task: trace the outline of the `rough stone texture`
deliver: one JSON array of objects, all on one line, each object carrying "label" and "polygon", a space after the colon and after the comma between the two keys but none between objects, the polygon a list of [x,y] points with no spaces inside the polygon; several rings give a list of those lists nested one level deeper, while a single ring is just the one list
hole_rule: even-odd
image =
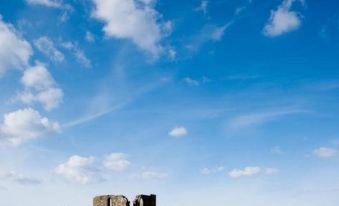
[{"label": "rough stone texture", "polygon": [[133,202],[133,206],[156,206],[156,195],[152,194],[150,195],[140,195],[136,196],[135,200]]},{"label": "rough stone texture", "polygon": [[119,195],[105,195],[103,196],[98,196],[93,199],[93,206],[129,206],[129,202],[127,198],[125,196]]}]

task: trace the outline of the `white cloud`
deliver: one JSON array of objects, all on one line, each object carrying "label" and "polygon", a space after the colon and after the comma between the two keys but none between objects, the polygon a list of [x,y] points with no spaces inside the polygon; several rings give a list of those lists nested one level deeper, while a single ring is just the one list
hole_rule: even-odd
[{"label": "white cloud", "polygon": [[44,65],[40,64],[37,65],[33,67],[31,67],[26,70],[25,71],[21,79],[21,82],[27,87],[33,88],[37,90],[43,90],[50,87],[54,86],[55,83],[52,77]]},{"label": "white cloud", "polygon": [[176,137],[182,137],[187,135],[188,133],[187,129],[186,128],[181,126],[176,126],[178,127],[174,127],[169,133],[169,136]]},{"label": "white cloud", "polygon": [[2,142],[6,144],[15,145],[20,145],[29,141],[40,138],[52,133],[58,132],[60,131],[60,127],[58,123],[49,120],[48,118],[41,116],[39,112],[34,110],[30,108],[26,108],[9,113],[5,114],[3,121],[0,125],[0,137]]},{"label": "white cloud", "polygon": [[38,50],[47,56],[52,60],[58,62],[62,62],[64,59],[64,57],[63,53],[58,50],[55,46],[52,40],[51,40],[47,37],[40,37],[34,41],[34,45],[36,46]]},{"label": "white cloud", "polygon": [[122,0],[93,0],[95,7],[93,14],[94,17],[106,23],[103,29],[107,36],[122,39],[128,39],[133,41],[137,46],[155,56],[158,56],[162,50],[161,41],[166,35],[166,23],[162,23],[160,18],[161,16],[153,7],[153,1]]},{"label": "white cloud", "polygon": [[113,171],[119,172],[124,171],[129,167],[130,163],[127,159],[127,155],[123,153],[111,153],[111,154],[106,156],[104,160],[103,165],[107,168]]},{"label": "white cloud", "polygon": [[229,176],[235,178],[241,177],[244,176],[251,176],[259,174],[261,172],[261,168],[256,166],[254,167],[248,166],[250,167],[246,167],[243,169],[234,169],[229,172]]},{"label": "white cloud", "polygon": [[63,94],[62,89],[58,88],[54,80],[47,69],[43,64],[36,64],[38,65],[26,69],[21,79],[22,83],[25,87],[24,91],[17,93],[16,99],[24,103],[29,105],[36,102],[41,103],[46,110],[50,110],[56,108],[62,102]]},{"label": "white cloud", "polygon": [[143,171],[139,176],[141,179],[146,180],[155,180],[164,179],[168,177],[168,174],[164,172],[153,171],[151,170],[146,170],[148,171]]},{"label": "white cloud", "polygon": [[58,8],[62,7],[62,1],[60,0],[26,0],[27,3],[33,5],[38,5],[54,8]]},{"label": "white cloud", "polygon": [[277,10],[273,11],[271,11],[271,15],[263,31],[266,36],[273,37],[281,35],[285,33],[293,31],[299,28],[301,24],[301,19],[300,21],[301,16],[296,12],[290,10],[292,5],[296,0],[284,0]]},{"label": "white cloud", "polygon": [[0,18],[0,73],[0,78],[7,70],[14,69],[20,69],[24,68],[29,64],[29,60],[32,55],[32,49],[29,43],[25,40],[20,37],[15,30],[12,25],[7,24],[3,21],[1,15]]},{"label": "white cloud", "polygon": [[238,168],[231,170],[228,174],[229,176],[233,178],[246,177],[244,176],[250,177],[248,176],[253,176],[261,174],[264,175],[274,175],[278,173],[279,171],[278,169],[274,168],[261,168],[257,166],[248,166],[242,169],[236,169]]},{"label": "white cloud", "polygon": [[187,78],[184,78],[184,81],[187,85],[192,86],[199,86],[200,84],[198,80],[193,79],[189,77],[185,77]]},{"label": "white cloud", "polygon": [[55,170],[56,174],[60,175],[71,181],[73,181],[80,184],[87,184],[95,181],[98,180],[98,175],[96,171],[92,166],[95,160],[94,157],[83,157],[76,155],[74,155],[69,158],[66,163],[59,164]]},{"label": "white cloud", "polygon": [[338,152],[336,149],[325,147],[321,147],[319,148],[318,148],[314,150],[313,149],[313,154],[317,156],[317,157],[324,158],[330,158],[336,156]]},{"label": "white cloud", "polygon": [[225,168],[220,166],[221,167],[213,168],[204,168],[201,170],[201,174],[206,175],[210,175],[222,172],[226,169]]},{"label": "white cloud", "polygon": [[92,64],[90,60],[86,55],[84,51],[79,48],[78,45],[71,42],[63,42],[62,45],[65,49],[67,49],[72,52],[78,62],[81,64],[86,68],[91,68],[92,66]]}]

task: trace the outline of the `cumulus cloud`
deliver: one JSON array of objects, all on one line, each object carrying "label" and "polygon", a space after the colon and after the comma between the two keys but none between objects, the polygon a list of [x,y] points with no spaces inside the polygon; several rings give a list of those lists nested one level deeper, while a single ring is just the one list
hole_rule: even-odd
[{"label": "cumulus cloud", "polygon": [[43,137],[56,132],[60,132],[60,127],[58,123],[49,120],[48,118],[41,116],[39,112],[34,110],[30,108],[21,109],[4,115],[3,121],[0,125],[0,138],[3,143],[12,145],[17,146],[15,145],[20,145],[29,141]]},{"label": "cumulus cloud", "polygon": [[127,159],[127,155],[123,153],[111,153],[111,154],[106,156],[104,160],[103,165],[107,168],[113,171],[119,172],[124,171],[129,167],[130,163]]},{"label": "cumulus cloud", "polygon": [[49,7],[54,8],[58,8],[62,7],[62,1],[60,0],[26,0],[27,3],[33,5],[37,5]]},{"label": "cumulus cloud", "polygon": [[94,157],[84,157],[76,155],[74,155],[69,158],[66,162],[61,164],[57,166],[55,170],[56,174],[62,176],[68,180],[81,184],[86,184],[94,182],[100,179],[99,175],[97,171],[93,166],[95,159]]},{"label": "cumulus cloud", "polygon": [[16,99],[28,105],[32,104],[36,102],[41,103],[46,110],[51,110],[59,106],[60,103],[62,102],[63,94],[62,90],[56,85],[55,81],[49,72],[44,65],[39,63],[35,66],[26,69],[21,79],[21,83],[25,86],[24,91],[17,93]]},{"label": "cumulus cloud", "polygon": [[260,174],[265,175],[273,175],[278,173],[279,171],[278,169],[274,168],[264,168],[264,169],[260,167],[256,166],[248,166],[242,169],[238,169],[238,168],[231,170],[228,174],[229,176],[233,178],[246,177],[258,175]]},{"label": "cumulus cloud", "polygon": [[277,10],[273,11],[271,11],[271,15],[270,18],[265,26],[263,31],[265,35],[271,37],[275,37],[283,34],[289,32],[293,31],[299,28],[301,24],[301,16],[296,12],[291,10],[293,3],[298,0],[284,0]]},{"label": "cumulus cloud", "polygon": [[29,64],[29,60],[32,55],[32,49],[30,44],[25,40],[20,37],[15,30],[12,25],[4,23],[1,16],[0,17],[0,73],[0,77],[7,71],[11,69],[20,69],[24,68]]},{"label": "cumulus cloud", "polygon": [[137,46],[155,56],[158,56],[162,49],[161,42],[168,32],[168,23],[161,22],[161,15],[155,10],[153,1],[127,0],[93,0],[95,7],[92,15],[105,23],[103,30],[107,36],[122,39],[128,39],[135,43]]},{"label": "cumulus cloud", "polygon": [[187,129],[185,127],[181,126],[176,126],[178,127],[174,127],[169,133],[169,136],[176,137],[182,137],[187,135],[188,133]]},{"label": "cumulus cloud", "polygon": [[51,40],[47,37],[44,36],[39,38],[34,41],[34,44],[38,50],[48,57],[52,60],[57,62],[61,62],[64,60],[64,56],[63,53],[58,50],[55,46],[52,40]]},{"label": "cumulus cloud", "polygon": [[322,147],[318,148],[314,150],[313,149],[313,154],[318,157],[323,158],[330,158],[336,156],[338,152],[336,149],[325,147]]}]

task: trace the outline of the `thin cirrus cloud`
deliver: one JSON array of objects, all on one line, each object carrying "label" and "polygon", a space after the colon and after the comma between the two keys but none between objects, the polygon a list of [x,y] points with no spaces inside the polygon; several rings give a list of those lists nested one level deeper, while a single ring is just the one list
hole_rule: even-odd
[{"label": "thin cirrus cloud", "polygon": [[119,0],[93,0],[95,7],[93,13],[93,17],[104,22],[105,24],[103,30],[107,36],[120,39],[128,39],[135,43],[138,47],[156,57],[161,53],[163,49],[161,43],[162,39],[166,36],[171,29],[170,23],[161,21],[160,15],[154,8],[153,1],[120,0]]},{"label": "thin cirrus cloud", "polygon": [[25,176],[21,174],[19,174],[13,171],[4,171],[0,170],[0,180],[5,181],[9,181],[17,183],[21,185],[37,185],[42,183],[41,180],[40,180],[36,178]]},{"label": "thin cirrus cloud", "polygon": [[0,139],[3,144],[8,145],[12,145],[17,146],[36,139],[41,138],[50,134],[60,132],[60,127],[58,123],[50,120],[48,118],[44,117],[37,111],[30,108],[21,109],[4,115],[3,121],[0,125]]},{"label": "thin cirrus cloud", "polygon": [[201,31],[196,34],[193,35],[185,46],[188,50],[195,52],[196,52],[205,44],[209,42],[216,42],[221,41],[227,29],[231,26],[232,22],[230,22],[220,26],[212,25],[205,25],[201,30]]},{"label": "thin cirrus cloud", "polygon": [[274,111],[262,112],[246,114],[241,115],[230,120],[229,124],[228,122],[228,127],[232,129],[240,129],[246,127],[262,125],[262,124],[281,118],[285,116],[303,113],[306,111],[295,109],[282,109],[280,110]]},{"label": "thin cirrus cloud", "polygon": [[205,176],[210,175],[220,173],[224,171],[225,169],[224,167],[220,166],[219,167],[213,168],[208,168],[206,167],[201,170],[201,174],[203,175],[207,175]]},{"label": "thin cirrus cloud", "polygon": [[319,147],[321,148],[314,149],[313,152],[314,155],[320,158],[330,158],[336,156],[338,152],[339,151],[333,148],[325,147]]},{"label": "thin cirrus cloud", "polygon": [[199,3],[201,4],[194,10],[200,12],[202,12],[205,16],[208,12],[208,6],[209,2],[207,0],[203,0]]},{"label": "thin cirrus cloud", "polygon": [[270,18],[264,28],[263,31],[264,34],[269,37],[275,37],[295,30],[299,28],[301,24],[301,15],[294,11],[291,11],[291,8],[294,2],[299,1],[302,3],[304,2],[301,0],[284,0],[277,10],[271,11],[271,14]]},{"label": "thin cirrus cloud", "polygon": [[74,57],[76,58],[77,62],[81,64],[86,68],[91,68],[92,66],[91,60],[88,58],[83,50],[79,48],[79,46],[75,43],[68,41],[64,42],[62,42],[61,46],[66,49],[73,53]]},{"label": "thin cirrus cloud", "polygon": [[151,170],[147,170],[142,172],[137,176],[137,177],[144,180],[157,180],[166,179],[168,177],[168,173],[164,172],[162,172]]},{"label": "thin cirrus cloud", "polygon": [[33,53],[31,45],[25,40],[19,36],[19,35],[12,25],[4,23],[0,14],[0,46],[1,44],[0,51],[0,77],[7,71],[13,69],[22,69],[29,65],[29,60]]},{"label": "thin cirrus cloud", "polygon": [[55,81],[45,66],[39,62],[37,65],[29,68],[25,70],[20,82],[24,85],[24,90],[17,94],[16,99],[26,104],[31,105],[34,103],[41,103],[44,109],[48,111],[58,107],[62,101],[63,97],[63,92],[57,85]]}]

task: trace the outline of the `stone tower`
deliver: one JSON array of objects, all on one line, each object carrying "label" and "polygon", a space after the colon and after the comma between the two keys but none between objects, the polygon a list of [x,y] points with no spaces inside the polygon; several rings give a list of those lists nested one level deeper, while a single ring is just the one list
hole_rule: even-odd
[{"label": "stone tower", "polygon": [[140,195],[136,196],[135,200],[133,202],[133,206],[156,206],[156,195],[152,194],[150,195]]},{"label": "stone tower", "polygon": [[105,195],[101,196],[98,196],[93,199],[93,206],[130,206],[128,199],[125,196],[121,195]]}]

